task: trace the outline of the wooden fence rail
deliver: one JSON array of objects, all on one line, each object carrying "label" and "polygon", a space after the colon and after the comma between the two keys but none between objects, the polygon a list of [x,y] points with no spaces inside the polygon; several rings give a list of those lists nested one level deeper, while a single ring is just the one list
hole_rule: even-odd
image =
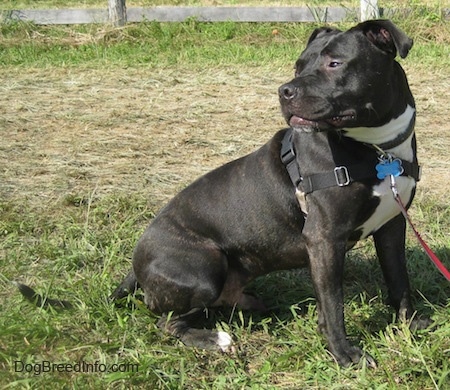
[{"label": "wooden fence rail", "polygon": [[[340,21],[344,19],[357,17],[358,9],[346,9],[338,7],[250,7],[219,7],[159,6],[148,8],[129,7],[126,12],[128,22],[154,21],[165,22],[180,22],[194,17],[197,21],[212,22],[229,21],[246,22],[283,22]],[[108,9],[50,9],[48,10],[15,10],[2,12],[1,20],[12,20],[31,21],[37,24],[69,24],[108,23]]]},{"label": "wooden fence rail", "polygon": [[[241,22],[337,22],[345,20],[354,21],[359,20],[360,8],[326,7],[260,7],[256,6],[228,7],[207,7],[160,6],[147,8],[126,8],[126,21],[131,22],[153,21],[166,22],[178,22],[193,18],[199,21],[210,22],[232,21]],[[108,9],[60,9],[38,10],[12,10],[4,11],[0,10],[0,22],[15,21],[29,21],[39,24],[70,24],[109,23]],[[388,18],[400,14],[406,17],[413,10],[403,9],[387,9],[379,8],[380,17]],[[443,17],[448,20],[450,16],[449,10],[443,10]]]}]

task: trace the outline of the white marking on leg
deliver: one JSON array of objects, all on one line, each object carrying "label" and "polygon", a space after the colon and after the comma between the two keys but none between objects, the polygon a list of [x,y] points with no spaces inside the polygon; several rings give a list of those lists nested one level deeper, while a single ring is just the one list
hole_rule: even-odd
[{"label": "white marking on leg", "polygon": [[220,348],[223,352],[227,352],[230,346],[233,344],[231,336],[228,333],[221,331],[220,330],[217,334],[217,338],[216,343]]}]

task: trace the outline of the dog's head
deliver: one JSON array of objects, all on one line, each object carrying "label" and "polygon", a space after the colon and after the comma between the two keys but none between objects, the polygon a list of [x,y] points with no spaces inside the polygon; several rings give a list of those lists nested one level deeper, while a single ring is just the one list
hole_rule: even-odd
[{"label": "dog's head", "polygon": [[326,27],[317,29],[312,34],[305,49],[301,54],[295,65],[295,79],[279,87],[279,96],[282,112],[289,125],[294,128],[307,128],[318,131],[367,126],[380,126],[404,112],[407,104],[414,106],[414,101],[407,85],[406,77],[400,66],[395,60],[397,53],[405,59],[414,42],[391,22],[387,20],[374,20],[361,23],[346,31]]}]

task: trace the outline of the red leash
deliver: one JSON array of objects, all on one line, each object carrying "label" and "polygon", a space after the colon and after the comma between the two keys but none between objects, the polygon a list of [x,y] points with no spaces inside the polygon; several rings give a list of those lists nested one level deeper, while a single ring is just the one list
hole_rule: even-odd
[{"label": "red leash", "polygon": [[408,214],[406,209],[403,204],[397,190],[395,179],[393,175],[390,175],[391,181],[391,189],[393,193],[394,197],[400,208],[402,213],[412,229],[415,235],[430,259],[436,267],[449,282],[450,280],[450,272],[443,264],[439,259],[436,254],[432,251],[423,239],[415,228]]}]

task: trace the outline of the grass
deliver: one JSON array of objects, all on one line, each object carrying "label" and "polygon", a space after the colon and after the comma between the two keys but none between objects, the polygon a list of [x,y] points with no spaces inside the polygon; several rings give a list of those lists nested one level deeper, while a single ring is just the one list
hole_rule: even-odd
[{"label": "grass", "polygon": [[[267,316],[224,309],[210,313],[209,324],[231,332],[236,342],[236,353],[222,354],[186,348],[157,331],[155,317],[144,308],[138,297],[130,297],[130,307],[115,308],[106,299],[128,269],[133,248],[142,231],[167,200],[196,177],[217,166],[254,150],[284,125],[278,108],[276,88],[292,76],[293,63],[315,25],[236,24],[232,23],[204,24],[193,21],[180,24],[147,23],[118,29],[101,26],[41,27],[25,24],[0,24],[0,161],[0,254],[2,265],[0,276],[0,388],[94,388],[227,389],[318,388],[347,389],[375,388],[444,389],[450,386],[450,286],[431,265],[409,231],[407,246],[411,279],[417,310],[433,317],[437,328],[412,334],[403,324],[391,323],[393,314],[384,301],[387,295],[370,240],[361,243],[348,255],[345,279],[345,309],[349,337],[376,357],[379,369],[341,369],[335,364],[316,331],[316,307],[309,275],[303,270],[273,274],[255,281],[250,288],[275,309]],[[417,136],[424,173],[411,214],[421,234],[449,267],[450,263],[450,209],[448,204],[450,128],[447,117],[450,86],[448,23],[418,14],[414,20],[396,20],[416,41],[410,56],[403,61],[418,107]],[[10,281],[14,280],[29,284],[45,295],[70,300],[76,308],[66,311],[38,309],[24,301]],[[66,371],[78,362],[123,369],[118,372],[79,373]],[[63,372],[42,372],[41,362],[59,363]],[[28,372],[15,372],[15,362],[27,363]]]},{"label": "grass", "polygon": [[[282,64],[286,54],[291,58],[297,56],[309,34],[316,25],[305,23],[297,24],[213,23],[199,23],[194,20],[190,20],[184,23],[167,23],[149,22],[129,25],[121,29],[117,29],[103,25],[84,25],[59,28],[22,23],[0,23],[0,47],[4,49],[0,53],[0,65],[33,66],[78,66],[90,67],[109,66],[113,63],[117,66],[173,66],[181,62],[200,67],[222,65],[227,66],[242,63],[258,66],[276,61]],[[409,20],[400,14],[394,20],[411,36],[415,39],[416,47],[411,54],[411,61],[422,63],[428,66],[436,66],[448,60],[448,45],[450,33],[449,23],[441,20],[439,8],[418,8]],[[351,26],[354,22],[340,24],[343,28]]]},{"label": "grass", "polygon": [[[6,369],[1,379],[12,386],[31,384],[33,388],[45,387],[50,383],[56,388],[61,388],[70,380],[74,386],[112,385],[119,387],[123,384],[146,388],[150,383],[156,388],[192,388],[271,387],[290,388],[340,385],[340,388],[370,388],[371,384],[402,385],[417,389],[431,388],[434,380],[443,389],[449,374],[448,353],[449,348],[447,323],[448,309],[442,306],[448,298],[448,285],[432,271],[418,248],[410,249],[412,283],[434,302],[424,304],[418,295],[418,304],[422,312],[432,311],[438,330],[411,335],[404,325],[388,325],[392,315],[382,301],[381,276],[370,249],[364,246],[351,255],[347,268],[353,270],[346,277],[347,294],[346,307],[349,332],[354,341],[361,340],[368,350],[375,354],[379,364],[379,370],[340,370],[323,348],[323,341],[316,333],[315,305],[308,275],[302,271],[271,275],[256,283],[253,289],[261,294],[268,303],[278,307],[275,313],[267,317],[253,316],[249,313],[224,311],[213,315],[211,322],[231,331],[239,342],[237,351],[233,356],[181,348],[177,342],[160,335],[151,316],[139,302],[135,308],[114,308],[107,301],[107,292],[111,290],[124,267],[123,257],[130,253],[142,227],[153,216],[144,199],[110,196],[94,202],[75,202],[64,207],[65,215],[52,214],[23,216],[23,210],[4,210],[5,220],[2,230],[11,232],[4,246],[7,264],[14,266],[13,277],[35,284],[41,282],[40,291],[45,294],[63,296],[75,303],[75,310],[58,312],[37,309],[23,302],[16,292],[8,292],[2,308],[1,357]],[[101,374],[45,373],[14,374],[11,370],[15,361],[34,363],[44,361],[69,364],[78,362],[115,364],[139,364],[139,372]]]}]

